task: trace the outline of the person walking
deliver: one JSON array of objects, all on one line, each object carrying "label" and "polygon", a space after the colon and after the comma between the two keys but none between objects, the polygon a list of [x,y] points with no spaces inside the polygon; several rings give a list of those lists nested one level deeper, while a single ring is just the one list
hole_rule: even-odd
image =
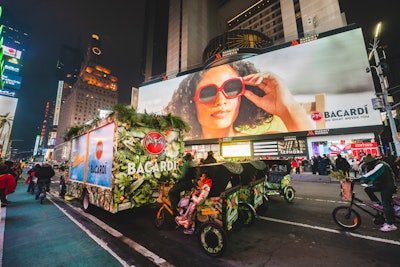
[{"label": "person walking", "polygon": [[15,178],[11,173],[10,175],[10,170],[8,166],[5,164],[0,164],[0,193],[1,207],[7,206],[9,203],[6,196],[14,192],[16,188],[16,182]]},{"label": "person walking", "polygon": [[349,175],[350,167],[350,165],[346,159],[341,156],[341,154],[338,154],[336,160],[335,159],[336,170],[338,171],[342,171],[343,174],[347,176]]},{"label": "person walking", "polygon": [[34,194],[35,178],[37,176],[35,176],[38,171],[40,167],[40,164],[37,164],[29,170],[28,171],[27,173],[29,174],[29,182],[27,190],[27,192]]}]

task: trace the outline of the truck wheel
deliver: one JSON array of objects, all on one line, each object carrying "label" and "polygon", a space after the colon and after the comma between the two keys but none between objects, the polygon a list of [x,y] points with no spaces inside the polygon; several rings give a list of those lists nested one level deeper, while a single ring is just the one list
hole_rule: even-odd
[{"label": "truck wheel", "polygon": [[82,200],[82,208],[84,212],[90,212],[91,208],[90,200],[89,196],[89,192],[86,190],[84,190]]},{"label": "truck wheel", "polygon": [[216,257],[221,256],[224,252],[226,248],[227,244],[227,237],[226,233],[223,228],[211,222],[206,222],[208,223],[204,223],[200,226],[199,235],[199,241],[205,253],[212,257]]}]

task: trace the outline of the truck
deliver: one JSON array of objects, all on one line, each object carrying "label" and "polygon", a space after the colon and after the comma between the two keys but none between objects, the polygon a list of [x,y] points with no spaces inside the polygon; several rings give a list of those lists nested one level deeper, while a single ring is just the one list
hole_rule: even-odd
[{"label": "truck", "polygon": [[69,164],[66,175],[66,195],[82,200],[82,209],[87,212],[94,206],[98,207],[112,213],[156,203],[159,191],[160,179],[168,179],[179,176],[182,156],[184,151],[183,132],[188,130],[188,125],[179,118],[170,114],[162,115],[144,113],[139,114],[129,106],[118,105],[113,108],[113,112],[106,118],[93,120],[90,124],[77,128],[71,127],[66,139],[70,142],[70,155]]}]

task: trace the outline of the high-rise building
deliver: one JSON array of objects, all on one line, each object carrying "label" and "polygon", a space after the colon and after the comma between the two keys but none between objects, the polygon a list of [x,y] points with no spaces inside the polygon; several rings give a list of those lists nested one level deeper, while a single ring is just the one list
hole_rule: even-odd
[{"label": "high-rise building", "polygon": [[6,9],[2,10],[0,5],[0,47],[1,45],[0,54],[0,118],[2,122],[0,125],[0,156],[5,157],[10,156],[12,141],[18,141],[16,140],[10,140],[13,127],[14,118],[17,112],[18,93],[21,89],[22,81],[21,69],[23,68],[23,61],[26,51],[29,46],[29,35],[25,25],[20,25]]},{"label": "high-rise building", "polygon": [[[167,55],[165,75],[172,75],[199,67],[204,63],[202,56],[204,50],[207,46],[208,42],[217,36],[232,30],[254,30],[262,33],[274,41],[275,45],[324,32],[345,26],[346,22],[341,12],[338,0],[243,0],[239,1],[227,0],[170,0],[168,19]],[[155,61],[151,53],[146,53],[145,82],[160,74],[148,67],[150,63]],[[149,41],[147,47],[153,47]]]},{"label": "high-rise building", "polygon": [[73,126],[82,125],[99,116],[101,110],[109,109],[118,103],[118,94],[117,77],[111,75],[111,71],[102,65],[102,49],[99,36],[93,34],[89,44],[77,79],[70,91],[61,105],[58,123],[57,134],[55,145],[61,144],[64,140],[64,136],[69,127]]}]

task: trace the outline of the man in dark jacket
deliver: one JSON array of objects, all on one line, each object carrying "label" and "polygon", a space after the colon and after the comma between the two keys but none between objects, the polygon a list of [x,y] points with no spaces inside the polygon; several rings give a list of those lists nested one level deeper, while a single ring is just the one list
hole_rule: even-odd
[{"label": "man in dark jacket", "polygon": [[35,199],[37,199],[39,198],[40,190],[41,192],[43,186],[46,186],[48,192],[50,188],[51,177],[52,177],[56,174],[50,164],[43,164],[35,174],[35,175],[38,179],[37,181],[37,185],[35,191],[35,195],[36,193]]},{"label": "man in dark jacket", "polygon": [[[381,160],[376,160],[372,155],[368,155],[364,157],[363,162],[365,165],[368,172],[360,177],[360,180],[364,182],[372,182],[372,185],[367,187],[364,189],[371,200],[376,203],[374,204],[378,209],[382,203],[386,221],[380,229],[381,231],[385,232],[397,230],[397,227],[393,224],[394,220],[393,195],[395,193],[396,189],[394,174],[390,166],[385,162]],[[381,192],[381,202],[373,192]]]}]

